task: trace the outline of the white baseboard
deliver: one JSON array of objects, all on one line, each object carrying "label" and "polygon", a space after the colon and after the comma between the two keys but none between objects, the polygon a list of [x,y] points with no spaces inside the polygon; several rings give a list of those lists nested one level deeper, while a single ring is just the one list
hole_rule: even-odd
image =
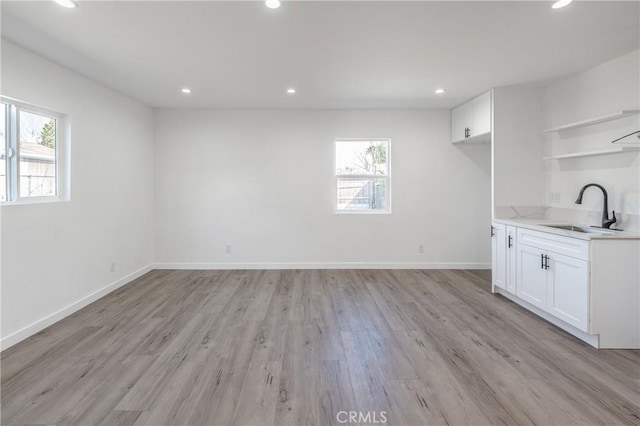
[{"label": "white baseboard", "polygon": [[152,270],[152,265],[148,265],[100,289],[58,311],[43,318],[7,336],[0,338],[0,351],[4,350],[25,339],[37,333],[47,327],[70,315],[93,302]]},{"label": "white baseboard", "polygon": [[227,270],[258,269],[267,269],[271,270],[276,269],[491,269],[491,263],[462,263],[454,262],[446,263],[388,262],[302,262],[298,263],[154,263],[153,269],[210,270],[218,270],[223,269]]}]

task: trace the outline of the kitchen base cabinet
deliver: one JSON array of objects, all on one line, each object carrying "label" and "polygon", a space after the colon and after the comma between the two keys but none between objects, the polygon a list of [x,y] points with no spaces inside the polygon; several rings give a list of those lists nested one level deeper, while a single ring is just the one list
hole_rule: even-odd
[{"label": "kitchen base cabinet", "polygon": [[588,262],[523,244],[519,244],[518,249],[518,266],[516,295],[531,304],[546,311],[552,315],[583,331],[588,331],[588,293],[589,289],[588,270]]},{"label": "kitchen base cabinet", "polygon": [[547,306],[547,271],[544,267],[544,261],[545,251],[523,244],[519,244],[517,250],[517,262],[518,266],[517,271],[516,295],[524,300],[541,309],[546,310]]},{"label": "kitchen base cabinet", "polygon": [[[492,281],[492,290],[508,298],[596,348],[640,349],[640,240],[631,238],[615,238],[574,237],[551,231],[545,232],[539,230],[539,225],[532,229],[511,220],[495,220],[494,225],[493,249],[492,254],[501,258],[492,260],[497,279]],[[515,278],[515,294],[509,289]],[[500,241],[504,250],[499,248]],[[497,234],[505,237],[496,238]]]},{"label": "kitchen base cabinet", "polygon": [[589,313],[590,333],[600,335],[599,347],[608,348],[640,348],[640,289],[640,242],[636,240],[619,241],[611,240],[594,240],[591,245],[591,261],[589,265],[590,295],[590,308]]},{"label": "kitchen base cabinet", "polygon": [[491,230],[492,242],[492,291],[496,293],[496,287],[515,294],[516,290],[516,248],[515,244],[516,238],[516,228],[512,226],[507,226],[502,224],[494,223]]},{"label": "kitchen base cabinet", "polygon": [[507,226],[506,231],[507,239],[506,258],[507,262],[506,283],[506,290],[512,294],[516,294],[517,272],[517,248],[516,244],[517,240],[517,228],[513,226]]},{"label": "kitchen base cabinet", "polygon": [[495,287],[506,289],[507,271],[506,240],[506,225],[498,224],[494,224],[491,229],[492,245],[492,285],[494,293],[495,291]]},{"label": "kitchen base cabinet", "polygon": [[547,307],[547,311],[556,317],[583,331],[588,331],[589,284],[589,277],[588,262],[566,256],[550,253],[548,259]]},{"label": "kitchen base cabinet", "polygon": [[539,308],[525,301],[521,298],[508,292],[498,289],[497,293],[504,297],[521,306],[545,320],[572,335],[583,341],[594,348],[599,348],[603,349],[608,348],[640,348],[626,345],[622,346],[618,345],[612,346],[603,345],[599,335],[588,332],[585,332],[578,329],[550,314],[545,310]]},{"label": "kitchen base cabinet", "polygon": [[494,223],[491,227],[491,291],[495,293],[497,287],[514,294],[516,293],[516,228],[515,226],[508,226],[498,223]]}]

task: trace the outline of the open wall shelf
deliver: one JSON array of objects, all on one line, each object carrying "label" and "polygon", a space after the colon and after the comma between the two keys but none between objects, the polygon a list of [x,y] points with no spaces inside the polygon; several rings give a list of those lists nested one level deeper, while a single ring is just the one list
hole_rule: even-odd
[{"label": "open wall shelf", "polygon": [[579,128],[610,121],[622,118],[633,115],[639,114],[640,110],[624,110],[586,120],[570,123],[557,127],[544,130],[544,133],[548,133],[564,131]]},{"label": "open wall shelf", "polygon": [[542,158],[545,160],[553,160],[584,157],[602,155],[606,155],[634,151],[640,151],[640,146],[622,146],[618,147],[604,150],[578,152],[572,153],[546,157]]}]

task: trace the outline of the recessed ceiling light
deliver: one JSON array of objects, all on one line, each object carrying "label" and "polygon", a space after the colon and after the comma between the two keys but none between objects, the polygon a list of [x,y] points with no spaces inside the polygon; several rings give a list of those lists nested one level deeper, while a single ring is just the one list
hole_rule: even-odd
[{"label": "recessed ceiling light", "polygon": [[557,0],[552,6],[553,9],[557,9],[562,8],[568,5],[573,1],[571,0]]},{"label": "recessed ceiling light", "polygon": [[181,92],[184,94],[191,94],[191,89],[187,88],[183,88],[182,90],[181,88]]},{"label": "recessed ceiling light", "polygon": [[55,3],[66,8],[76,8],[78,7],[78,3],[76,1],[72,0],[53,0]]},{"label": "recessed ceiling light", "polygon": [[280,0],[266,0],[265,3],[267,7],[271,9],[275,9],[279,8],[281,4]]},{"label": "recessed ceiling light", "polygon": [[296,93],[296,89],[294,88],[288,88],[287,91],[288,94],[294,94]]},{"label": "recessed ceiling light", "polygon": [[435,90],[435,94],[442,94],[446,93],[446,89],[442,88],[439,88]]}]

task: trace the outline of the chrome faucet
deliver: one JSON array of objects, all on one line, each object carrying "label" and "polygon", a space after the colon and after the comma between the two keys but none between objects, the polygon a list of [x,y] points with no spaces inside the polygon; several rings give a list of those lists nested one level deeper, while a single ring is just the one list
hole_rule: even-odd
[{"label": "chrome faucet", "polygon": [[582,187],[579,193],[578,197],[575,202],[577,204],[582,204],[582,200],[584,191],[589,187],[594,186],[598,188],[602,191],[604,196],[602,216],[602,228],[609,229],[617,220],[615,215],[615,211],[612,212],[613,217],[609,220],[608,213],[608,194],[604,187],[598,184],[594,183],[590,183]]}]

